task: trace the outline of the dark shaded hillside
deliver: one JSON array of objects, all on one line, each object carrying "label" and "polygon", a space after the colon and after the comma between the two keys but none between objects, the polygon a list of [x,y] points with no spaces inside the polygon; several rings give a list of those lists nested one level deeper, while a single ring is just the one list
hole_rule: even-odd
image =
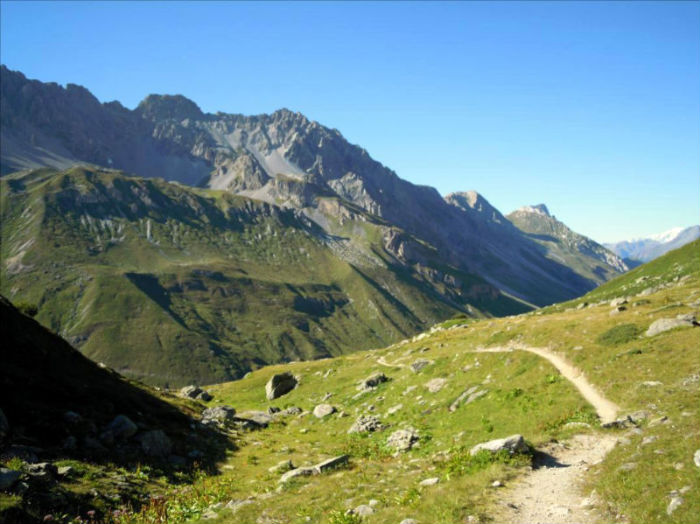
[{"label": "dark shaded hillside", "polygon": [[[194,423],[196,405],[170,396],[166,399],[160,393],[128,380],[111,370],[103,368],[82,355],[62,339],[19,311],[0,295],[0,406],[9,428],[0,435],[0,458],[5,465],[18,467],[15,461],[21,459],[25,473],[19,482],[9,489],[10,502],[3,501],[0,512],[0,522],[33,522],[46,511],[62,508],[77,512],[83,509],[96,507],[91,495],[74,492],[57,481],[54,472],[44,476],[29,474],[33,463],[51,463],[72,459],[74,464],[100,464],[109,468],[145,465],[162,475],[173,476],[177,467],[187,469],[195,455],[202,466],[212,468],[223,456],[230,442],[218,433]],[[123,434],[111,424],[117,416],[128,417],[137,427]],[[122,493],[126,500],[140,496],[135,490]],[[149,439],[161,446],[148,448]]]}]

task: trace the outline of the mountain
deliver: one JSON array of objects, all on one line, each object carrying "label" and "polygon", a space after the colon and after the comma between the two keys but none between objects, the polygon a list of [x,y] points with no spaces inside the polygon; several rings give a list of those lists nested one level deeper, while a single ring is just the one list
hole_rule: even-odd
[{"label": "mountain", "polygon": [[700,238],[700,226],[697,225],[684,228],[679,227],[648,237],[603,244],[609,249],[617,254],[621,257],[637,264],[650,261],[670,251]]},{"label": "mountain", "polygon": [[568,265],[566,258],[549,256],[537,239],[517,229],[477,193],[456,193],[443,199],[435,189],[407,183],[340,134],[287,109],[255,116],[203,112],[195,103],[179,95],[149,95],[132,111],[117,102],[101,103],[84,87],[38,82],[1,66],[0,161],[3,177],[2,212],[2,291],[13,298],[40,304],[38,319],[67,337],[85,353],[127,374],[155,384],[232,378],[265,363],[336,355],[352,349],[382,345],[454,314],[505,315],[579,296],[624,269],[614,258],[598,272]]},{"label": "mountain", "polygon": [[[144,484],[144,475],[137,476],[134,465],[140,463],[139,470],[172,481],[191,477],[186,472],[196,457],[201,466],[210,469],[225,456],[226,450],[234,447],[231,441],[211,429],[193,423],[200,413],[195,404],[131,381],[83,356],[67,342],[15,308],[9,301],[0,295],[0,336],[3,342],[0,348],[0,455],[3,465],[0,495],[0,523],[46,522],[46,514],[83,513],[88,509],[120,504],[139,506],[148,490],[157,486]],[[9,475],[5,467],[17,472],[18,480],[7,484]],[[116,491],[120,492],[115,501],[103,496]]]},{"label": "mountain", "polygon": [[[119,172],[78,167],[63,171],[41,169],[2,177],[2,291],[12,297],[39,305],[37,319],[63,335],[94,360],[101,361],[126,375],[158,385],[213,382],[241,376],[251,369],[273,362],[326,357],[364,347],[381,346],[456,313],[474,316],[523,312],[531,307],[504,295],[484,280],[441,262],[431,247],[357,208],[350,208],[330,197],[320,204],[318,210],[344,208],[344,216],[355,216],[344,225],[334,224],[341,235],[330,235],[300,212],[220,191],[193,188],[156,179],[133,178]],[[414,265],[403,261],[410,257],[422,261]]]},{"label": "mountain", "polygon": [[629,269],[625,262],[612,252],[601,245],[588,238],[573,231],[551,214],[544,203],[533,206],[525,206],[507,215],[507,219],[520,230],[544,248],[544,252],[547,257],[560,262],[574,269],[577,273],[602,283]]}]

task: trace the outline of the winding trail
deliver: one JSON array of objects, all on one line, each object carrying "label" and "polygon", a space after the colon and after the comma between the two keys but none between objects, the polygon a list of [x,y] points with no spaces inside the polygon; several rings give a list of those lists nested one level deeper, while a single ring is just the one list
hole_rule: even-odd
[{"label": "winding trail", "polygon": [[616,419],[619,408],[616,404],[607,399],[591,384],[588,381],[582,372],[562,357],[545,348],[539,348],[516,345],[503,347],[482,348],[471,351],[478,353],[487,353],[510,352],[517,350],[526,351],[537,355],[547,360],[558,369],[560,373],[574,385],[582,395],[596,410],[600,418],[602,423],[612,422]]},{"label": "winding trail", "polygon": [[[588,468],[602,461],[605,456],[617,444],[617,438],[611,435],[589,434],[579,434],[563,443],[559,442],[551,443],[538,451],[533,471],[513,483],[499,498],[499,505],[494,516],[494,521],[512,524],[578,524],[598,522],[602,519],[595,507],[597,501],[581,496],[581,483]],[[585,377],[582,372],[562,357],[547,349],[513,345],[506,347],[481,348],[472,352],[481,353],[512,352],[516,350],[527,351],[547,360],[580,391],[583,396],[595,409],[603,423],[614,421],[620,408],[601,394]]]}]

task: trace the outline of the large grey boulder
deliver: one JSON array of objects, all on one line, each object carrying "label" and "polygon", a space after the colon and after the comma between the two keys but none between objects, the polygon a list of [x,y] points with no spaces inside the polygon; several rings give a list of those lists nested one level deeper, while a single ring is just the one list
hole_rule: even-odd
[{"label": "large grey boulder", "polygon": [[160,457],[167,457],[171,453],[173,445],[169,437],[161,430],[158,429],[145,432],[140,438],[141,446],[144,453],[149,456]]},{"label": "large grey boulder", "polygon": [[526,443],[522,435],[516,434],[505,438],[490,441],[478,444],[470,450],[470,455],[474,455],[483,450],[489,451],[495,453],[505,449],[512,454],[517,452],[521,453],[525,453],[529,451],[529,447]]},{"label": "large grey boulder", "polygon": [[265,386],[266,396],[268,400],[273,400],[286,394],[293,390],[297,385],[298,381],[294,375],[289,372],[278,374],[272,376]]},{"label": "large grey boulder", "polygon": [[409,428],[398,430],[392,433],[387,440],[387,446],[401,452],[410,450],[415,442],[419,440],[418,432],[414,429],[409,427]]},{"label": "large grey boulder", "polygon": [[136,434],[138,428],[134,422],[128,417],[120,414],[116,416],[108,426],[106,431],[110,432],[114,439],[121,440],[127,439]]},{"label": "large grey boulder", "polygon": [[353,424],[348,431],[348,433],[363,432],[372,432],[383,429],[384,427],[378,417],[371,415],[361,415]]},{"label": "large grey boulder", "polygon": [[323,461],[313,466],[296,468],[286,472],[280,478],[278,482],[283,483],[293,478],[300,476],[318,475],[327,471],[348,463],[349,457],[348,455],[341,455]]},{"label": "large grey boulder", "polygon": [[653,322],[645,333],[646,337],[650,337],[678,327],[685,327],[698,325],[696,318],[692,315],[686,314],[684,315],[679,315],[675,318],[665,318],[659,319]]}]

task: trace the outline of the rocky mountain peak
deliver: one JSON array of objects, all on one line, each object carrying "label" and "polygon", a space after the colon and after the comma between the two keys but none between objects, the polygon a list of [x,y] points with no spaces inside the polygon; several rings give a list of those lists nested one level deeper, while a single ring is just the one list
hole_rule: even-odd
[{"label": "rocky mountain peak", "polygon": [[196,103],[189,99],[181,95],[157,95],[153,94],[146,97],[137,107],[136,112],[142,117],[148,120],[155,121],[173,119],[171,120],[181,121],[186,119],[201,120],[205,118],[204,114]]},{"label": "rocky mountain peak", "polygon": [[515,213],[521,212],[524,213],[535,214],[550,217],[552,217],[546,205],[544,204],[540,204],[536,205],[529,206],[531,205],[524,206],[516,210]]}]

